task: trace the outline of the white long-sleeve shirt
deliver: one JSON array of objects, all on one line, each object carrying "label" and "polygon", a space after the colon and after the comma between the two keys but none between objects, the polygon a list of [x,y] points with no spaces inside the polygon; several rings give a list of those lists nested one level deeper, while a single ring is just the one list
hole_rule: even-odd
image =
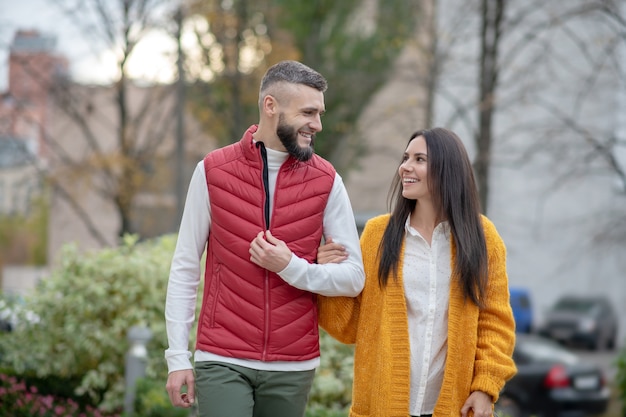
[{"label": "white long-sleeve shirt", "polygon": [[[199,161],[191,178],[171,268],[167,291],[165,314],[169,347],[165,352],[169,372],[192,368],[190,351],[188,347],[190,330],[195,320],[197,290],[201,279],[201,259],[206,247],[211,223],[210,202],[203,161]],[[347,260],[339,264],[312,264],[293,254],[289,264],[277,274],[289,284],[297,288],[327,296],[357,296],[364,286],[364,274],[358,234],[349,198],[341,177],[337,174],[323,215],[323,235],[344,246],[349,256]],[[270,362],[226,357],[196,350],[194,360],[199,361],[216,360],[262,370],[309,370],[319,366],[319,357],[306,361],[290,362],[286,361]],[[276,180],[280,166],[288,157],[288,153],[267,149],[270,201],[272,205]]]},{"label": "white long-sleeve shirt", "polygon": [[448,312],[451,272],[451,256],[450,229],[447,222],[439,223],[434,230],[430,245],[410,224],[410,215],[406,223],[405,245],[403,270],[403,279],[407,309],[411,353],[410,368],[410,406],[409,411],[411,415],[419,415],[432,414],[442,385],[447,350]]}]

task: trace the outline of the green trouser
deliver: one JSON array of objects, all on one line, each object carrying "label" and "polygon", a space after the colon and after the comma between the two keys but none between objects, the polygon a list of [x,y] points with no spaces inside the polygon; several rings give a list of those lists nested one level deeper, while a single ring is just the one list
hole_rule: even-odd
[{"label": "green trouser", "polygon": [[316,370],[302,371],[262,371],[221,362],[208,361],[195,364],[196,396],[198,403],[199,417],[300,417],[304,416],[309,393]]}]

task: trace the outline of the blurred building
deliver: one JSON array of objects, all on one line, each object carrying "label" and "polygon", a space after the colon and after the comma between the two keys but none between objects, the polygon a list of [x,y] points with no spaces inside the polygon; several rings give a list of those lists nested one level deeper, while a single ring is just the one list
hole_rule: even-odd
[{"label": "blurred building", "polygon": [[28,148],[28,142],[16,137],[0,135],[0,215],[5,216],[10,216],[29,212],[31,203],[35,197],[41,193],[41,179],[38,173],[35,162],[37,157],[33,150]]},{"label": "blurred building", "polygon": [[15,35],[10,47],[9,64],[9,76],[8,91],[2,95],[2,102],[0,102],[0,132],[20,139],[26,142],[31,150],[40,158],[46,158],[47,148],[45,138],[45,128],[49,122],[50,93],[58,84],[68,82],[68,63],[65,57],[55,52],[56,38],[31,30],[20,30]]},{"label": "blurred building", "polygon": [[[119,240],[120,216],[110,196],[103,192],[104,185],[114,177],[103,175],[105,158],[119,158],[119,113],[114,85],[82,85],[70,81],[68,60],[55,52],[55,38],[35,31],[17,31],[10,49],[8,90],[0,94],[0,216],[27,215],[35,197],[45,196],[48,209],[47,253],[48,264],[55,264],[61,246],[71,242],[87,251],[117,244]],[[173,85],[138,86],[130,82],[127,90],[128,118],[142,119],[144,123],[131,125],[132,141],[150,157],[141,160],[143,172],[148,172],[148,178],[135,197],[131,216],[132,228],[145,238],[175,232],[178,224],[174,156],[177,143],[174,110],[177,104]],[[193,116],[185,114],[186,136],[183,167],[188,180],[195,165],[216,143],[201,132]],[[0,255],[0,267],[5,266],[0,282],[5,289],[18,289],[20,283],[35,283],[41,276],[40,270],[14,265],[23,261],[23,256],[10,256],[25,251],[16,249]],[[32,279],[25,279],[23,274],[30,274]],[[124,182],[135,178],[122,178]]]},{"label": "blurred building", "polygon": [[49,94],[54,84],[67,79],[68,65],[66,59],[54,53],[55,39],[35,31],[17,31],[10,47],[9,64],[9,83],[8,90],[0,95],[0,212],[4,215],[17,215],[29,212],[33,198],[41,193],[42,180],[41,171],[45,170],[47,153],[45,138],[45,127],[48,123],[49,111]]}]

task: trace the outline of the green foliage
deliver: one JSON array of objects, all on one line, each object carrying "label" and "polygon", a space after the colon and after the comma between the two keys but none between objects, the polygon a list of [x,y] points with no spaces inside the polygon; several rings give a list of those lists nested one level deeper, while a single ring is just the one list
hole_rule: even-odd
[{"label": "green foliage", "polygon": [[[188,67],[188,75],[194,82],[188,90],[188,100],[193,114],[206,130],[222,145],[238,141],[247,127],[252,124],[258,122],[258,90],[260,81],[265,68],[264,59],[274,48],[270,44],[267,33],[266,13],[271,13],[270,1],[257,1],[253,2],[238,0],[227,2],[216,0],[191,0],[190,9],[195,18],[202,16],[208,25],[196,27],[196,33],[202,48],[201,60]],[[210,72],[210,78],[202,75]]]},{"label": "green foliage", "polygon": [[[254,2],[238,1],[226,2],[210,1],[195,1],[197,10],[208,22],[207,33],[199,33],[199,38],[212,40],[205,46],[203,67],[211,71],[211,81],[197,81],[189,91],[189,99],[193,113],[221,144],[238,141],[246,127],[258,121],[258,87],[262,75],[269,66],[282,59],[297,59],[317,70],[328,79],[329,87],[325,95],[327,112],[324,117],[324,130],[317,137],[315,146],[317,153],[345,166],[352,163],[350,155],[357,155],[359,151],[341,152],[343,158],[331,158],[339,149],[346,150],[340,139],[356,137],[355,122],[371,97],[385,81],[399,52],[412,33],[416,13],[414,4],[407,5],[406,0],[388,0],[376,10],[373,16],[364,16],[362,2],[355,0],[269,0]],[[352,140],[348,147],[359,148],[360,141]],[[255,57],[251,63],[250,55]]]},{"label": "green foliage", "polygon": [[[0,369],[0,378],[4,378],[5,382],[9,379],[14,381],[16,380],[25,385],[29,392],[34,392],[41,397],[45,396],[56,399],[53,401],[62,403],[73,402],[77,403],[82,410],[93,405],[88,398],[75,396],[74,389],[80,382],[79,378],[70,379],[54,376],[38,377],[32,373],[26,374],[16,374],[12,369]],[[9,399],[0,395],[0,403]]]},{"label": "green foliage", "polygon": [[188,417],[190,413],[189,409],[179,408],[174,408],[171,404],[163,381],[159,381],[144,378],[137,380],[136,387],[135,415],[143,417]]},{"label": "green foliage", "polygon": [[329,408],[318,405],[316,405],[307,408],[305,415],[307,417],[348,417],[349,413],[348,408],[342,409],[337,409]]},{"label": "green foliage", "polygon": [[35,386],[28,386],[24,381],[17,378],[0,373],[0,416],[23,417],[31,417],[35,416],[42,417],[119,417],[119,414],[103,414],[92,407],[88,406],[84,407],[71,399],[63,399],[41,393]]},{"label": "green foliage", "polygon": [[[148,364],[145,378],[137,381],[136,412],[143,417],[181,417],[189,415],[189,411],[171,407],[165,388],[167,372],[163,353],[166,347],[164,311],[167,280],[175,242],[175,235],[139,243],[134,236],[126,236],[122,246],[91,253],[83,253],[73,244],[62,248],[58,266],[20,306],[18,322],[22,324],[9,333],[0,333],[0,368],[10,369],[11,374],[28,376],[28,386],[34,387],[41,396],[57,405],[79,404],[82,408],[97,404],[98,409],[112,413],[121,409],[124,396],[124,376],[125,356],[128,349],[127,332],[132,326],[141,325],[148,326],[154,335],[148,346]],[[336,341],[322,331],[320,341],[322,353],[321,364],[313,383],[307,413],[309,417],[346,417],[351,398],[352,382],[353,348]],[[0,395],[0,402],[5,403],[8,398]]]},{"label": "green foliage", "polygon": [[621,401],[622,405],[622,415],[626,417],[626,347],[623,347],[618,356],[616,363],[617,369],[617,373],[615,379],[615,383],[617,387],[619,397]]},{"label": "green foliage", "polygon": [[[315,377],[309,398],[309,407],[312,411],[317,410],[322,410],[344,412],[351,403],[353,372],[353,346],[349,345],[345,345],[335,340],[322,330],[320,330],[321,363]],[[312,414],[318,416],[322,416],[326,414]],[[330,416],[335,414],[327,414]]]},{"label": "green foliage", "polygon": [[[167,345],[164,318],[165,294],[171,259],[175,245],[175,235],[139,243],[135,237],[126,236],[121,247],[90,253],[81,252],[75,245],[68,245],[61,249],[60,264],[21,305],[21,310],[30,315],[19,317],[22,324],[12,332],[0,336],[0,368],[9,368],[12,374],[28,376],[29,386],[36,386],[40,396],[75,397],[68,399],[55,399],[54,404],[76,403],[82,406],[96,405],[99,409],[110,412],[120,411],[124,396],[124,369],[125,355],[129,347],[127,332],[132,326],[141,325],[151,328],[153,337],[148,346],[148,360],[146,378],[137,382],[136,406],[137,414],[146,417],[185,417],[190,411],[172,408],[164,388],[167,374],[163,353]],[[307,413],[307,417],[345,417],[351,400],[353,347],[339,343],[322,331],[320,340],[322,353],[320,366],[313,384]],[[0,403],[8,399],[0,395]]]},{"label": "green foliage", "polygon": [[46,249],[48,228],[49,207],[44,197],[33,200],[29,212],[7,216],[3,215],[0,216],[0,266],[5,263],[37,265],[45,265],[47,262],[47,253]]},{"label": "green foliage", "polygon": [[[399,52],[411,35],[416,16],[415,5],[408,7],[406,0],[389,0],[379,7],[373,17],[363,14],[362,2],[355,0],[338,1],[330,0],[275,0],[279,10],[279,26],[293,35],[297,48],[302,54],[302,61],[322,73],[328,79],[329,87],[325,95],[327,112],[324,117],[324,131],[318,135],[315,146],[320,155],[330,158],[341,143],[340,138],[347,139],[355,130],[355,122],[372,96],[386,80]],[[353,161],[334,158],[333,162],[348,165]],[[359,141],[352,141],[351,145],[357,146]]]},{"label": "green foliage", "polygon": [[129,347],[127,332],[133,326],[147,326],[154,334],[148,346],[147,377],[165,382],[167,373],[163,354],[167,343],[164,319],[165,296],[170,264],[175,245],[175,236],[170,235],[155,240],[138,243],[136,237],[126,236],[121,247],[102,250],[94,253],[83,253],[73,244],[62,248],[59,266],[40,285],[26,301],[25,307],[40,319],[28,326],[22,326],[0,339],[0,366],[13,368],[17,374],[31,373],[41,378],[52,376],[68,379],[77,378],[80,382],[74,391],[78,396],[86,396],[102,410],[113,410],[121,406],[124,396],[124,373],[125,355]]}]

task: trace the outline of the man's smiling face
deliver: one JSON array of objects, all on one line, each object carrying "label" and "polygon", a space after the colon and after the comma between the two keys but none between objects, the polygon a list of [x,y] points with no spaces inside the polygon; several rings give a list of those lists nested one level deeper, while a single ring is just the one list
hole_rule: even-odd
[{"label": "man's smiling face", "polygon": [[276,133],[282,144],[289,153],[299,160],[304,161],[310,159],[313,154],[313,145],[316,133],[322,130],[321,116],[324,112],[324,100],[323,93],[313,88],[303,85],[294,85],[292,93],[284,106],[280,105],[280,110]]}]

